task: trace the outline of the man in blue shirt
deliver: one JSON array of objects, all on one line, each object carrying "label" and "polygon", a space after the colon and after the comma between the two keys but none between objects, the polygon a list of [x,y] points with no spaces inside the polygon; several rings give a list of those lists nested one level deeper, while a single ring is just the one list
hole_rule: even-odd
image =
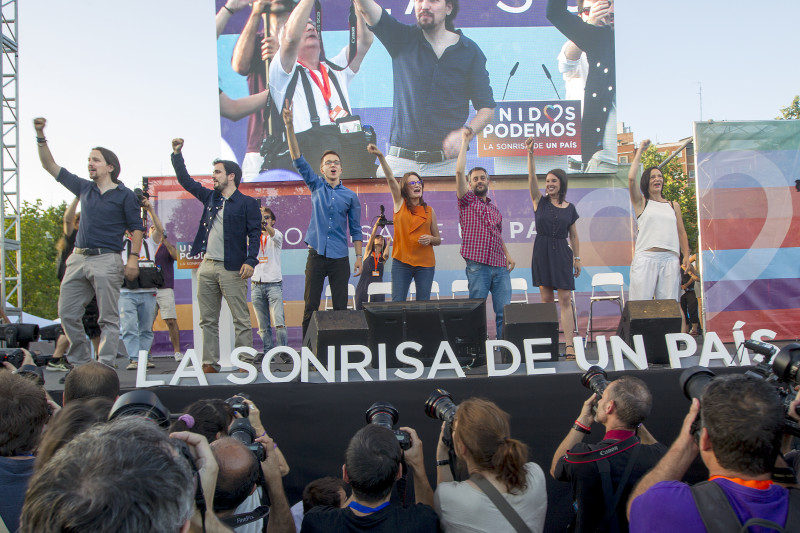
[{"label": "man in blue shirt", "polygon": [[203,372],[216,374],[219,370],[219,319],[223,295],[230,309],[236,334],[234,345],[252,347],[252,333],[249,309],[247,303],[247,279],[251,277],[258,262],[257,258],[260,245],[261,225],[260,205],[258,201],[241,193],[238,188],[242,175],[240,167],[232,161],[215,160],[213,174],[214,190],[205,188],[188,174],[182,155],[183,139],[177,138],[172,141],[173,153],[171,157],[174,170],[181,186],[203,203],[203,213],[191,251],[192,255],[205,254],[197,274],[198,278],[197,297],[200,315],[200,325],[203,331]]},{"label": "man in blue shirt", "polygon": [[[67,354],[72,364],[79,365],[90,361],[89,341],[85,333],[82,320],[86,306],[96,294],[98,304],[101,338],[98,350],[98,360],[110,366],[114,366],[120,336],[118,303],[124,275],[129,280],[137,279],[139,272],[138,261],[144,229],[138,202],[134,193],[119,182],[120,164],[116,155],[106,148],[98,147],[91,150],[88,160],[89,180],[82,179],[59,166],[54,160],[44,136],[45,118],[35,118],[34,125],[37,135],[38,154],[43,168],[81,200],[81,220],[73,253],[66,261],[66,271],[60,288],[59,313],[64,331],[71,344]],[[122,263],[123,235],[127,229],[132,233],[132,244],[124,268]]]},{"label": "man in blue shirt", "polygon": [[[458,0],[419,0],[414,3],[417,22],[415,26],[402,24],[386,12],[373,0],[355,0],[355,4],[376,36],[383,44],[392,58],[394,87],[393,111],[388,162],[397,177],[411,170],[424,176],[437,175],[454,175],[456,158],[460,149],[462,130],[478,133],[492,120],[495,105],[486,68],[486,58],[476,43],[454,28],[453,21],[458,11]],[[477,113],[467,125],[470,99]]]},{"label": "man in blue shirt", "polygon": [[283,111],[283,118],[286,128],[287,140],[294,165],[311,192],[312,214],[305,240],[309,248],[305,274],[304,310],[302,326],[304,339],[312,315],[319,307],[325,277],[328,277],[334,311],[347,309],[349,270],[349,256],[346,227],[353,241],[356,254],[354,276],[360,275],[362,267],[362,232],[360,222],[361,207],[357,195],[340,183],[343,165],[339,155],[332,151],[325,152],[322,157],[320,167],[321,176],[317,175],[301,154],[294,130],[292,106],[287,101]]}]

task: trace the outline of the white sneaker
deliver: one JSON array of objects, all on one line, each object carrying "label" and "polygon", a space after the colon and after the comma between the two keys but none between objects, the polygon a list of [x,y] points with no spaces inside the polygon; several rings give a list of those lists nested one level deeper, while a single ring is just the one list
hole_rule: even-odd
[{"label": "white sneaker", "polygon": [[180,352],[175,352],[174,354],[174,358],[176,362],[180,362],[182,360],[183,356],[184,355]]},{"label": "white sneaker", "polygon": [[138,362],[136,361],[130,361],[126,368],[128,370],[136,370],[138,367]]}]

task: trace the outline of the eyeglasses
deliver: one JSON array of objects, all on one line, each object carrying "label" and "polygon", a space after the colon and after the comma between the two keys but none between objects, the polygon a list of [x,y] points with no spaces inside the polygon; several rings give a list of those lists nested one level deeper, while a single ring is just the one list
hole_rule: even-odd
[{"label": "eyeglasses", "polygon": [[414,186],[420,185],[421,187],[423,184],[423,182],[419,180],[415,180],[413,181],[408,181],[407,183],[408,185],[413,187]]},{"label": "eyeglasses", "polygon": [[341,162],[338,160],[327,160],[329,161],[324,161],[323,164],[325,166],[337,166],[341,165]]}]

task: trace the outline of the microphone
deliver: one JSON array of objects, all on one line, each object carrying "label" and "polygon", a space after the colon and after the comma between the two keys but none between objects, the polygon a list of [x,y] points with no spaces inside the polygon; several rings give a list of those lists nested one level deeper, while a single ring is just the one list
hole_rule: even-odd
[{"label": "microphone", "polygon": [[514,76],[520,64],[517,60],[510,72],[504,91],[503,96],[500,100],[505,100],[505,96],[511,79]]},{"label": "microphone", "polygon": [[546,76],[551,83],[558,98],[560,100],[561,98],[553,81],[550,73],[545,64],[541,64],[542,68]]}]

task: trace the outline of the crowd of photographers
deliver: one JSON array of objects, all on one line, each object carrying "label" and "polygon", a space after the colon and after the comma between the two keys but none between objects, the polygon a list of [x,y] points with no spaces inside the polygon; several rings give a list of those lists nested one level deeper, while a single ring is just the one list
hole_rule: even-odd
[{"label": "crowd of photographers", "polygon": [[[120,395],[118,375],[97,361],[80,366],[67,376],[61,408],[47,393],[29,353],[17,368],[6,360],[0,374],[0,532],[125,531],[349,532],[354,531],[543,532],[549,499],[542,467],[528,460],[528,445],[512,437],[508,415],[491,401],[472,397],[457,404],[445,390],[436,389],[425,403],[426,414],[443,422],[435,447],[436,487],[430,485],[421,440],[412,427],[396,427],[398,411],[388,402],[376,402],[366,411],[367,424],[349,440],[340,479],[335,471],[306,485],[302,500],[290,508],[281,478],[290,471],[281,449],[264,428],[257,405],[242,393],[226,400],[201,399],[172,416],[153,391],[137,390]],[[628,373],[610,382],[602,368],[592,366],[581,381],[591,392],[573,425],[553,455],[550,473],[556,480],[571,483],[574,513],[571,532],[675,531],[800,531],[800,500],[794,468],[799,461],[790,439],[800,434],[800,393],[794,394],[800,372],[800,345],[794,344],[745,373],[720,376],[698,366],[681,375],[681,384],[692,405],[671,448],[657,442],[643,424],[652,407],[652,394],[644,382]],[[681,481],[698,455],[709,472],[708,480],[691,486]],[[593,427],[602,426],[603,438],[583,440]]]}]

